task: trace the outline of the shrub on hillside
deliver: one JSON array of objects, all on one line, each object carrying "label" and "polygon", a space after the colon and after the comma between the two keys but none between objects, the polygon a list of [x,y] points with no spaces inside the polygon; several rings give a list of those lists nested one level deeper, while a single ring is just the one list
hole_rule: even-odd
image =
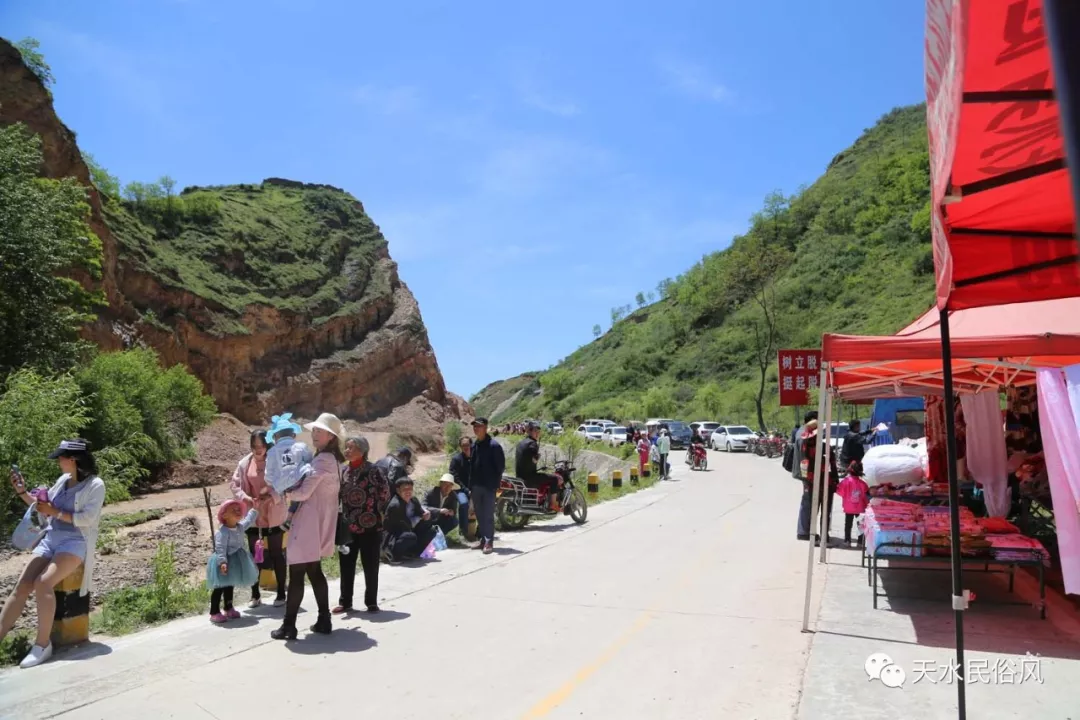
[{"label": "shrub on hillside", "polygon": [[458,452],[463,431],[461,423],[454,420],[448,420],[444,425],[445,451],[448,455]]},{"label": "shrub on hillside", "polygon": [[91,420],[84,434],[96,447],[113,449],[102,457],[112,470],[130,483],[143,475],[137,470],[191,457],[193,439],[199,430],[209,424],[217,410],[213,400],[204,393],[201,382],[180,364],[163,371],[155,353],[145,348],[120,352],[100,354],[76,375],[89,407]]},{"label": "shrub on hillside", "polygon": [[[69,374],[49,379],[29,369],[17,371],[8,376],[0,396],[0,468],[7,468],[12,464],[18,464],[30,487],[52,484],[59,474],[56,462],[47,458],[48,453],[55,449],[62,439],[79,436],[88,420],[88,411],[77,383]],[[12,519],[10,512],[24,512],[25,508],[14,496],[11,486],[5,476],[0,484],[0,511],[6,519]]]}]

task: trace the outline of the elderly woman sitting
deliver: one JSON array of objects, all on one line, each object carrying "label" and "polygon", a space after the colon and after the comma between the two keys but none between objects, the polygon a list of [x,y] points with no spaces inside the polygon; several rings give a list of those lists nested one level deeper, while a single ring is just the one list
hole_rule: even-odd
[{"label": "elderly woman sitting", "polygon": [[391,562],[399,562],[406,559],[418,557],[436,536],[436,527],[431,521],[431,513],[424,509],[420,503],[414,496],[414,485],[412,479],[406,476],[399,479],[395,485],[395,494],[388,504],[385,512],[384,527],[385,536],[384,557]]},{"label": "elderly woman sitting", "polygon": [[457,491],[459,487],[452,474],[446,473],[440,479],[439,484],[430,491],[425,498],[424,507],[432,516],[436,525],[446,534],[458,526],[458,516],[459,500]]}]

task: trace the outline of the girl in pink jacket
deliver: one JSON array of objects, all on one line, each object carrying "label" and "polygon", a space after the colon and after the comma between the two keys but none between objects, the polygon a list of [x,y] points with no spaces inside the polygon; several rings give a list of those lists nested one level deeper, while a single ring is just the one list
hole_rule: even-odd
[{"label": "girl in pink jacket", "polygon": [[863,467],[861,461],[855,460],[849,464],[848,474],[840,483],[836,492],[842,498],[845,517],[845,543],[850,544],[852,526],[856,517],[865,511],[869,503],[869,487],[863,479]]}]

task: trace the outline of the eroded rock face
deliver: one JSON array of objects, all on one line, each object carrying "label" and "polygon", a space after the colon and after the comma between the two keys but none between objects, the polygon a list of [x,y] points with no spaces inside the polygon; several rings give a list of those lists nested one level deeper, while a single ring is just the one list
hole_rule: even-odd
[{"label": "eroded rock face", "polygon": [[[92,185],[73,133],[56,117],[51,98],[36,77],[23,64],[17,49],[0,39],[0,124],[22,123],[42,138],[46,177],[74,177],[87,186],[91,211],[90,226],[102,241],[104,253],[102,287],[108,301],[97,322],[85,329],[85,336],[107,350],[142,343],[158,350],[165,364],[185,363],[202,381],[221,409],[249,423],[261,423],[285,409],[307,418],[327,411],[363,422],[386,418],[401,406],[422,406],[430,425],[469,413],[467,404],[447,391],[415,299],[398,275],[397,266],[382,246],[375,259],[375,269],[389,279],[387,290],[367,297],[355,311],[321,320],[261,303],[246,306],[237,321],[247,333],[212,333],[200,319],[222,310],[217,304],[174,283],[165,282],[136,262],[128,262],[102,211],[102,199]],[[150,324],[142,320],[148,310],[167,321]],[[288,181],[267,181],[289,186]]]}]

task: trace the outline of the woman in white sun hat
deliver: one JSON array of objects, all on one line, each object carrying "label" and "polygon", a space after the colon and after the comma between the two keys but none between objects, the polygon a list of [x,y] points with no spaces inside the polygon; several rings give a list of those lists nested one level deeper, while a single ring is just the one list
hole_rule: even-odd
[{"label": "woman in white sun hat", "polygon": [[310,580],[318,609],[318,620],[311,628],[314,633],[328,634],[332,631],[327,581],[321,567],[320,559],[334,556],[341,466],[344,460],[341,447],[344,437],[344,429],[340,420],[333,414],[323,413],[315,421],[303,427],[311,432],[315,455],[311,464],[312,470],[299,487],[289,493],[289,501],[303,502],[293,516],[286,556],[289,567],[289,581],[285,616],[282,626],[270,634],[275,639],[294,640],[297,636],[296,620],[304,594],[305,578]]}]

